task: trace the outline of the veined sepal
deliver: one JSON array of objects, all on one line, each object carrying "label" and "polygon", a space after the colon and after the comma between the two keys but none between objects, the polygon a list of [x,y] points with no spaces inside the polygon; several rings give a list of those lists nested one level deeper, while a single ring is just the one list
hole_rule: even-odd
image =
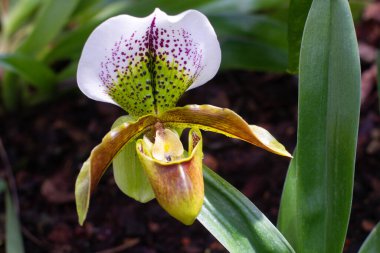
[{"label": "veined sepal", "polygon": [[218,71],[221,60],[221,53],[220,46],[213,28],[205,15],[195,10],[189,10],[174,16],[168,15],[157,8],[150,16],[139,18],[127,15],[120,15],[106,20],[95,29],[87,40],[78,64],[77,80],[80,89],[84,94],[93,99],[118,105],[131,115],[138,117],[150,114],[160,113],[175,106],[178,100],[186,90],[200,86],[212,78]]},{"label": "veined sepal", "polygon": [[[153,145],[150,145],[149,141],[142,139],[137,141],[136,149],[142,164],[151,184],[157,200],[162,207],[172,216],[186,225],[191,225],[198,215],[202,207],[204,198],[204,187],[202,169],[202,160],[203,156],[202,149],[202,138],[199,129],[191,129],[189,133],[189,148],[188,157],[175,159],[167,158],[158,160],[152,154]],[[170,143],[165,143],[165,141],[169,142],[175,142],[171,137],[164,139],[164,141],[160,140],[163,145],[174,146]]]}]

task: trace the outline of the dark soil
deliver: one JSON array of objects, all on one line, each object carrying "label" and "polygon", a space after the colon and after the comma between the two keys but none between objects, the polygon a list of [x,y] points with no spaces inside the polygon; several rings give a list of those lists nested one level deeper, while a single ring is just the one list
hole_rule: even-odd
[{"label": "dark soil", "polygon": [[[91,199],[89,214],[83,227],[78,225],[74,200],[74,183],[82,163],[86,160],[92,148],[97,145],[116,119],[124,113],[116,106],[93,101],[78,92],[63,97],[58,101],[10,114],[1,119],[0,135],[6,151],[17,186],[22,227],[26,251],[34,253],[41,252],[103,252],[163,253],[180,252],[194,253],[203,252],[227,252],[198,222],[188,228],[172,218],[154,200],[147,204],[141,204],[123,195],[114,182],[111,169],[105,174]],[[226,72],[219,75],[209,83],[185,94],[179,104],[208,104],[231,108],[249,122],[266,128],[291,151],[295,148],[297,119],[297,81],[293,76],[243,72]],[[251,199],[272,222],[276,223],[282,189],[289,160],[272,154],[242,142],[211,133],[204,133],[205,163]],[[353,205],[345,252],[356,252],[370,231],[380,219],[380,125],[379,106],[374,81],[367,84],[363,101],[359,137]],[[380,23],[369,18],[358,27],[359,39],[372,48],[379,42],[380,36],[368,42],[368,26],[380,27]],[[373,68],[374,61],[363,61],[363,74]],[[0,226],[0,245],[4,240],[4,229]],[[7,170],[1,170],[3,177]],[[3,211],[0,220],[4,221]]]}]

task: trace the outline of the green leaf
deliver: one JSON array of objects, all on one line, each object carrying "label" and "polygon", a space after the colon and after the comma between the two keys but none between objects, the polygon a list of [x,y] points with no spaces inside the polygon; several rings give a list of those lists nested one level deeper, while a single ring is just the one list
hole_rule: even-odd
[{"label": "green leaf", "polygon": [[213,0],[201,0],[183,1],[161,0],[130,0],[125,6],[125,11],[133,15],[140,16],[144,16],[148,15],[157,7],[171,15],[176,14],[189,9],[195,9],[193,8],[199,9],[200,6]]},{"label": "green leaf", "polygon": [[[79,1],[74,13],[72,14],[75,15],[79,15],[79,16],[88,11],[88,10],[92,10],[94,8],[96,9],[100,4],[101,6],[103,2],[106,2],[102,0],[87,0],[85,1]],[[111,3],[106,3],[109,4]]]},{"label": "green leaf", "polygon": [[297,240],[297,219],[294,214],[297,212],[296,208],[296,194],[295,194],[297,182],[296,173],[296,155],[294,155],[290,163],[287,174],[282,195],[278,220],[277,226],[278,228],[288,241],[295,248]]},{"label": "green leaf", "polygon": [[308,13],[313,0],[291,0],[289,5],[288,28],[288,34],[289,56],[289,63],[288,70],[292,73],[298,73],[300,51],[302,36],[304,29],[305,24]]},{"label": "green leaf", "polygon": [[[119,154],[117,154],[113,160],[113,170],[115,181],[121,191],[128,196],[140,202],[145,203],[153,199],[155,196],[146,174],[143,169],[136,152],[136,141],[131,141],[122,148]],[[124,123],[133,123],[135,120],[129,116],[122,116],[115,121],[112,128],[119,126]]]},{"label": "green leaf", "polygon": [[362,18],[363,10],[372,2],[370,1],[354,0],[350,0],[352,1],[349,1],[350,5],[350,8],[352,13],[353,19],[355,24],[361,21],[361,16]]},{"label": "green leaf", "polygon": [[57,41],[54,46],[48,51],[44,57],[44,61],[50,63],[59,60],[66,59],[73,60],[79,58],[81,52],[83,48],[83,46],[90,34],[95,28],[99,23],[98,21],[91,21],[87,23],[74,30],[69,32],[62,35]]},{"label": "green leaf", "polygon": [[241,69],[262,71],[285,72],[287,65],[287,55],[286,51],[276,48],[272,47],[269,45],[251,40],[246,39],[232,38],[221,42],[221,47],[223,54],[223,58],[221,66],[222,69]]},{"label": "green leaf", "polygon": [[8,71],[4,71],[3,76],[1,82],[1,92],[2,100],[4,105],[7,110],[13,111],[20,105],[21,99],[20,95],[21,91],[21,86],[18,79],[16,74]]},{"label": "green leaf", "polygon": [[[90,13],[77,14],[79,20],[75,22],[80,24],[76,29],[68,31],[59,36],[53,47],[50,48],[43,57],[46,62],[51,62],[64,59],[77,60],[81,53],[84,44],[93,30],[103,21],[108,18],[116,15],[122,13],[122,9],[127,5],[126,2],[121,2],[117,1],[117,2],[105,5],[106,4],[97,4],[91,8],[84,9],[84,12],[88,11]],[[78,6],[78,8],[84,8],[87,6]],[[99,0],[96,0],[95,3],[99,2]],[[82,5],[83,1],[80,2]]]},{"label": "green leaf", "polygon": [[239,191],[208,168],[204,166],[205,194],[204,205],[197,219],[202,223],[228,251],[232,253],[253,252],[276,252],[280,253],[287,252],[295,252],[286,240],[271,222],[266,218],[264,214]]},{"label": "green leaf", "polygon": [[73,61],[67,66],[59,73],[57,75],[57,82],[61,82],[71,78],[74,78],[76,74],[78,66],[78,62]]},{"label": "green leaf", "polygon": [[73,14],[72,21],[75,23],[82,25],[98,20],[100,22],[110,17],[121,14],[127,14],[132,15],[128,9],[129,4],[130,2],[120,0],[109,2],[102,0],[89,0],[94,2],[87,6],[83,6],[84,1],[80,1],[80,5],[76,8],[76,12]]},{"label": "green leaf", "polygon": [[238,14],[223,15],[209,15],[208,18],[218,34],[218,39],[223,41],[224,38],[232,37],[252,39],[263,43],[283,49],[287,49],[287,28],[285,23],[279,21],[264,15],[252,14]]},{"label": "green leaf", "polygon": [[5,219],[5,223],[6,235],[5,233],[6,251],[8,253],[21,253],[25,252],[24,248],[23,243],[19,220],[9,191],[4,180],[0,179],[0,193],[5,192],[5,210],[6,214]]},{"label": "green leaf", "polygon": [[55,80],[55,75],[49,67],[31,57],[19,54],[0,55],[0,66],[7,70],[15,73],[28,82],[40,91],[46,93],[51,91],[53,87]]},{"label": "green leaf", "polygon": [[222,61],[222,68],[249,69],[273,71],[285,71],[287,67],[287,49],[286,28],[285,24],[265,16],[261,15],[243,15],[231,14],[229,15],[213,15],[209,16],[210,21],[213,25],[220,41],[223,54]]},{"label": "green leaf", "polygon": [[216,13],[224,13],[222,14],[229,13],[250,13],[254,11],[261,11],[276,7],[284,1],[282,0],[214,0],[209,3],[206,3],[198,7],[201,11],[207,14]]},{"label": "green leaf", "polygon": [[372,230],[370,234],[365,241],[359,250],[358,253],[376,253],[380,252],[380,224],[379,222],[373,230]]},{"label": "green leaf", "polygon": [[[312,5],[306,23],[303,36],[300,57],[299,84],[299,110],[298,137],[295,166],[295,172],[289,172],[285,187],[285,193],[281,208],[282,219],[296,220],[296,229],[292,230],[281,224],[280,227],[286,238],[296,238],[292,245],[297,252],[316,252],[321,253],[342,252],[348,224],[352,200],[354,170],[358,128],[360,100],[360,67],[358,50],[354,26],[347,0],[333,0],[327,1],[315,0]],[[295,182],[295,186],[288,186]],[[294,195],[289,198],[288,194]],[[295,204],[296,208],[290,206]]]},{"label": "green leaf", "polygon": [[3,26],[3,35],[5,38],[9,38],[23,23],[24,22],[28,20],[33,12],[39,4],[41,0],[22,0],[11,9],[9,15],[5,18]]},{"label": "green leaf", "polygon": [[70,16],[74,11],[79,1],[80,0],[70,0],[62,1],[50,0],[46,0],[44,5],[41,9],[35,22],[33,29],[31,33],[20,47],[18,52],[35,55],[39,53],[49,42],[56,37],[69,20]]},{"label": "green leaf", "polygon": [[150,14],[154,9],[154,8],[158,7],[164,11],[172,15],[190,9],[195,9],[199,10],[207,15],[212,14],[241,13],[250,13],[254,11],[260,11],[272,8],[283,2],[283,0],[203,0],[183,1],[161,0],[132,0],[127,2],[123,11],[131,14],[132,15],[142,16]]}]

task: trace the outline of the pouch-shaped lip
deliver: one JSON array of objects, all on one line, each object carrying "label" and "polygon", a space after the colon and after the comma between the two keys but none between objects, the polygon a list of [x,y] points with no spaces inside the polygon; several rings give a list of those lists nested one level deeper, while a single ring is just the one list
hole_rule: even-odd
[{"label": "pouch-shaped lip", "polygon": [[202,140],[199,130],[190,130],[189,135],[189,156],[185,158],[168,162],[160,161],[152,158],[145,148],[149,148],[142,139],[137,142],[136,147],[141,162],[150,182],[158,202],[169,214],[186,225],[191,225],[198,215],[203,205],[204,193],[204,186],[202,170]]}]

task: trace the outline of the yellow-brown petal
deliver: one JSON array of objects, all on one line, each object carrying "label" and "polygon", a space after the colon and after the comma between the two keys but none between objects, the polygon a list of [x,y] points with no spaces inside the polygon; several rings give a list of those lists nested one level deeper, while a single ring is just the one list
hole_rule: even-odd
[{"label": "yellow-brown petal", "polygon": [[289,157],[292,157],[290,153],[286,151],[285,147],[281,144],[266,130],[257,126],[250,125],[236,113],[226,108],[221,108],[209,105],[190,105],[183,107],[177,107],[164,112],[159,116],[160,122],[167,126],[171,126],[187,128],[194,127],[207,131],[210,131],[223,134],[229,137],[240,139],[276,154]]},{"label": "yellow-brown petal", "polygon": [[90,196],[104,173],[112,161],[114,157],[118,154],[125,144],[134,139],[155,124],[158,119],[152,115],[148,115],[139,119],[136,123],[124,123],[108,132],[106,136],[103,138],[102,142],[93,149],[90,156],[83,165],[76,181],[75,188],[75,194],[77,210],[80,225],[83,224],[87,214]]}]

